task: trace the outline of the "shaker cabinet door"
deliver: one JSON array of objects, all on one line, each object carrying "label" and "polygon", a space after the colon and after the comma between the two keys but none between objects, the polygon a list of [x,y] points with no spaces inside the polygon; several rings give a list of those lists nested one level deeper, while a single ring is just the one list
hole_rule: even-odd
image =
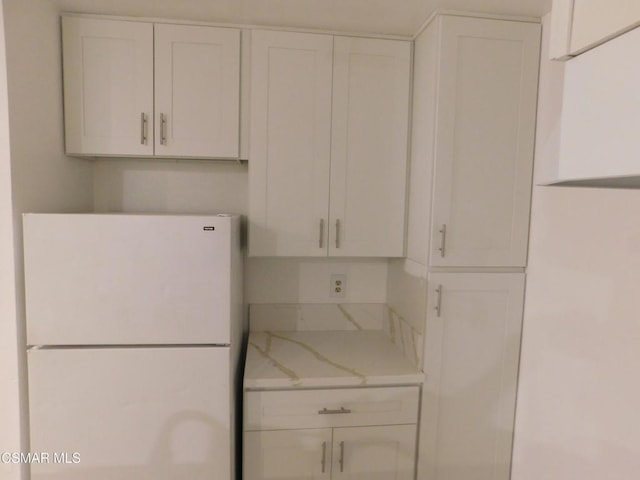
[{"label": "shaker cabinet door", "polygon": [[393,426],[359,427],[334,429],[332,480],[412,480],[414,476],[415,448],[416,444],[416,425],[394,425]]},{"label": "shaker cabinet door", "polygon": [[411,46],[410,42],[344,37],[336,37],[334,41],[333,98],[332,116],[329,256],[370,256],[399,257],[404,254],[404,245],[410,74],[411,68]]},{"label": "shaker cabinet door", "polygon": [[442,267],[524,266],[526,262],[535,124],[540,26],[536,24],[444,16],[442,23],[432,221],[430,249],[430,265]]},{"label": "shaker cabinet door", "polygon": [[476,480],[509,480],[524,296],[524,274],[494,273],[438,273],[429,275],[428,310],[426,324],[424,368],[425,382],[422,395],[420,477],[440,480],[465,477],[465,472],[473,472],[472,478]]},{"label": "shaker cabinet door", "polygon": [[65,152],[71,155],[115,155],[144,156],[153,155],[153,27],[151,23],[72,17],[62,17],[62,28],[64,87],[65,135]]},{"label": "shaker cabinet door", "polygon": [[257,431],[245,432],[243,476],[245,480],[327,480],[331,478],[331,452],[332,430],[328,429],[310,429],[267,431]]},{"label": "shaker cabinet door", "polygon": [[249,174],[249,254],[255,256],[326,256],[327,248],[331,122],[331,86],[333,38],[328,35],[306,34],[256,30],[252,32],[251,159]]},{"label": "shaker cabinet door", "polygon": [[183,25],[155,24],[155,132],[155,156],[205,157],[214,158],[237,158],[239,154],[239,93],[240,71],[240,33],[238,29]]}]

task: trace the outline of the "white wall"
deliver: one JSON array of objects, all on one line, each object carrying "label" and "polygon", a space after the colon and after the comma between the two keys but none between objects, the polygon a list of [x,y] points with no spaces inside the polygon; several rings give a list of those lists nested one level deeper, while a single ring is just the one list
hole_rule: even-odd
[{"label": "white wall", "polygon": [[[2,254],[2,279],[0,283],[3,298],[0,322],[0,451],[25,451],[28,447],[26,408],[26,370],[21,213],[29,211],[86,211],[92,209],[92,166],[88,162],[65,157],[63,153],[61,77],[58,12],[47,0],[3,0],[4,32],[6,39],[6,62],[0,57],[1,69],[7,68],[10,138],[0,118],[0,145],[1,151],[0,182],[9,182],[8,173],[11,166],[11,188],[3,183],[0,189],[3,195],[0,215]],[[17,479],[26,466],[0,465],[0,479]],[[9,235],[13,235],[13,259],[9,258]],[[3,100],[0,104],[0,116],[7,114]],[[13,226],[9,225],[9,210],[13,215]],[[0,84],[0,97],[5,98],[4,88]],[[4,72],[0,72],[0,76],[4,80]]]},{"label": "white wall", "polygon": [[29,211],[87,211],[93,209],[92,164],[84,160],[69,158],[64,155],[63,131],[62,84],[59,12],[48,0],[4,0],[7,56],[14,195],[14,200],[18,213]]},{"label": "white wall", "polygon": [[[637,380],[640,357],[639,285],[640,281],[640,191],[550,187],[534,187],[530,244],[514,446],[512,480],[569,479],[593,480],[607,478],[619,480],[636,479],[640,470],[640,431],[637,427],[640,384]],[[562,66],[549,64],[543,44],[536,161],[536,178],[541,182],[547,174],[548,160],[556,155],[562,87]],[[547,16],[544,25],[550,24]]]},{"label": "white wall", "polygon": [[[21,446],[20,423],[20,394],[18,368],[17,319],[15,281],[14,236],[12,198],[10,144],[9,139],[8,105],[6,75],[4,19],[2,9],[0,9],[0,267],[0,427],[0,452],[20,451]],[[20,478],[20,466],[0,463],[0,477],[4,480],[12,480]]]},{"label": "white wall", "polygon": [[96,161],[94,175],[94,198],[95,210],[99,212],[117,211],[136,212],[193,213],[246,213],[248,197],[247,163],[240,165],[234,161],[224,162],[214,162],[202,160],[107,159]]}]

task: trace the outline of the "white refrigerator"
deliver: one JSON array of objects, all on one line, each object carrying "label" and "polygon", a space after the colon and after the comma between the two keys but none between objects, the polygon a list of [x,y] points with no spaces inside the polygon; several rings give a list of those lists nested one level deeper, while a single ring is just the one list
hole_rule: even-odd
[{"label": "white refrigerator", "polygon": [[239,216],[87,214],[25,214],[24,232],[30,434],[30,453],[40,455],[30,460],[32,480],[213,480],[233,480],[235,473],[236,416],[234,407],[239,379],[238,367],[243,339],[242,270]]}]

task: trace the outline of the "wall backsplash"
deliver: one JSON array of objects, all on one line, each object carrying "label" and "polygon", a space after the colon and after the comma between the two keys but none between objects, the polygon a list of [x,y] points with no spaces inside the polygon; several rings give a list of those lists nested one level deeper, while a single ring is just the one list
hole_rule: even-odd
[{"label": "wall backsplash", "polygon": [[[385,303],[387,284],[387,258],[373,259],[280,258],[261,258],[255,257],[248,259],[246,267],[245,288],[245,300],[249,303]],[[330,297],[330,277],[333,273],[346,275],[346,294],[344,298]]]}]

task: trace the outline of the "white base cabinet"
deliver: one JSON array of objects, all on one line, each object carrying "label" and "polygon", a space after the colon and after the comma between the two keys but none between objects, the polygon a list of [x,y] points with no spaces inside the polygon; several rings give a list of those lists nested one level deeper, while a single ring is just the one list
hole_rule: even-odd
[{"label": "white base cabinet", "polygon": [[404,252],[404,236],[411,42],[364,38],[335,37],[324,35],[254,30],[252,34],[251,161],[249,172],[249,255],[256,256],[365,256],[400,257]]},{"label": "white base cabinet", "polygon": [[421,479],[440,480],[456,480],[470,478],[477,480],[509,480],[524,295],[524,274],[492,273],[434,273],[429,276],[429,290],[424,363],[425,381],[423,390],[419,469]]},{"label": "white base cabinet", "polygon": [[239,152],[240,33],[239,29],[186,25],[155,24],[146,22],[65,16],[62,20],[65,126],[65,150],[68,155],[89,156],[120,156],[216,158],[238,158]]},{"label": "white base cabinet", "polygon": [[332,429],[307,429],[246,432],[244,438],[244,448],[246,452],[243,471],[244,480],[283,480],[288,479],[305,480],[330,479],[332,462]]},{"label": "white base cabinet", "polygon": [[245,392],[244,480],[326,479],[339,480],[413,480],[415,472],[419,387],[370,388],[286,391]]},{"label": "white base cabinet", "polygon": [[342,480],[412,480],[414,471],[416,425],[399,425],[325,429],[307,429],[246,432],[245,437],[245,448],[247,452],[244,473],[245,480],[325,479]]},{"label": "white base cabinet", "polygon": [[394,426],[376,426],[333,429],[333,448],[332,479],[339,480],[413,480],[414,474],[416,436],[416,425],[398,425]]}]

